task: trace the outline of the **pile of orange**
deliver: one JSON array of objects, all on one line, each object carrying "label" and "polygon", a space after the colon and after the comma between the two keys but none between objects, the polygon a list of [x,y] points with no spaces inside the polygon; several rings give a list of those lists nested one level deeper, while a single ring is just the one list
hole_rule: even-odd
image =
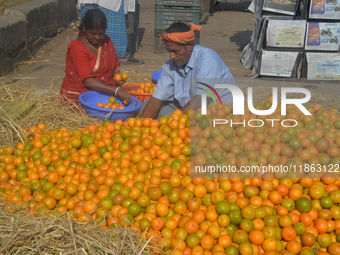
[{"label": "pile of orange", "polygon": [[[43,124],[30,129],[31,142],[21,143],[14,149],[10,146],[3,148],[0,158],[0,188],[1,200],[16,203],[28,203],[30,207],[29,213],[45,214],[50,213],[58,214],[68,211],[76,221],[102,220],[106,216],[107,227],[128,226],[141,233],[141,238],[155,238],[165,254],[186,255],[258,255],[292,254],[309,255],[332,255],[340,253],[340,180],[336,169],[340,161],[340,116],[336,109],[327,110],[318,105],[307,109],[313,114],[306,117],[294,106],[288,106],[287,116],[282,116],[279,107],[271,116],[254,116],[246,107],[244,116],[234,116],[230,105],[209,105],[206,118],[198,111],[184,114],[179,110],[159,120],[130,118],[124,123],[119,120],[113,123],[106,121],[99,125],[71,131],[66,128],[47,130]],[[215,165],[233,166],[239,169],[246,166],[277,166],[302,167],[321,166],[324,172],[312,171],[308,174],[304,172],[230,173],[202,178],[191,178],[190,167]],[[262,127],[219,125],[213,128],[211,123],[214,117],[240,122],[251,119],[296,119],[297,127],[282,127],[278,121],[268,122]],[[270,108],[271,102],[261,102],[257,109]]]},{"label": "pile of orange", "polygon": [[148,93],[153,94],[155,89],[156,88],[152,86],[152,83],[148,82],[144,83],[142,83],[140,84],[138,89],[134,90],[129,91],[131,92],[142,93]]},{"label": "pile of orange", "polygon": [[108,101],[105,105],[103,102],[99,102],[95,105],[102,108],[113,109],[113,110],[120,109],[125,109],[125,106],[120,104],[121,103],[117,102],[115,97],[114,96],[110,96],[112,97],[109,97]]}]

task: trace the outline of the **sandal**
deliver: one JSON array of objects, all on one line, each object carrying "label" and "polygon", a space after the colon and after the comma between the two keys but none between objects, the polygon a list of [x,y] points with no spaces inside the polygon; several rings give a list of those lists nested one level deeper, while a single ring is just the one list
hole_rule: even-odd
[{"label": "sandal", "polygon": [[126,61],[121,61],[120,63],[121,65],[126,64],[139,65],[144,64],[144,60],[140,60],[135,58],[130,58]]}]

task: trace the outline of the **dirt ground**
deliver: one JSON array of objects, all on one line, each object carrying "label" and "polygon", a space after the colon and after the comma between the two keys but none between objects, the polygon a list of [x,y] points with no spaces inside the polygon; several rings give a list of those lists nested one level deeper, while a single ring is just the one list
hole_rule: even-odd
[{"label": "dirt ground", "polygon": [[4,11],[5,9],[10,7],[22,4],[33,1],[34,0],[0,0],[0,16]]},{"label": "dirt ground", "polygon": [[[313,83],[305,81],[299,82],[293,79],[265,78],[250,79],[251,70],[245,70],[243,66],[240,62],[240,56],[244,47],[249,43],[255,20],[255,16],[247,9],[251,2],[249,1],[228,0],[220,3],[214,10],[207,24],[202,25],[203,29],[200,35],[200,45],[210,48],[216,51],[229,68],[237,83],[241,87],[247,87],[266,86],[270,90],[273,86],[304,87],[309,89],[313,92],[329,98],[329,100],[337,100],[334,96],[339,94],[340,90],[338,83],[333,83],[321,82]],[[29,84],[41,90],[48,90],[52,88],[55,91],[59,91],[64,76],[65,60],[64,58],[66,53],[68,44],[77,37],[75,30],[69,29],[65,29],[42,48],[34,58],[17,66],[15,71],[5,77],[0,78],[8,83],[13,83],[25,85]],[[134,57],[146,60],[145,64],[136,66],[134,65],[122,65],[122,71],[134,71],[150,75],[154,72],[161,69],[162,65],[169,59],[169,53],[159,54],[154,53],[155,2],[150,0],[144,0],[141,5],[140,16],[139,41],[139,48]]]}]

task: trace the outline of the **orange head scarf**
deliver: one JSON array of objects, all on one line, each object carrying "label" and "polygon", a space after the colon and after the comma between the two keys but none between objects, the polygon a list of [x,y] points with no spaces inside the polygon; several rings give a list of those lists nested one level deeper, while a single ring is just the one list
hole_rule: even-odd
[{"label": "orange head scarf", "polygon": [[187,44],[193,41],[194,41],[195,36],[194,31],[201,31],[202,29],[202,27],[193,23],[190,23],[190,31],[184,32],[167,33],[166,30],[167,28],[163,31],[159,37],[160,41],[162,42],[169,41],[180,44]]}]

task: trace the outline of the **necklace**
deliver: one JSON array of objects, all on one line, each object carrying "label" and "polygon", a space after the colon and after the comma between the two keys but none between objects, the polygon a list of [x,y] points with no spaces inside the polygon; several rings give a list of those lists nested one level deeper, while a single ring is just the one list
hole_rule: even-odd
[{"label": "necklace", "polygon": [[89,39],[86,39],[90,46],[96,51],[98,51],[98,49],[93,46],[88,40]]},{"label": "necklace", "polygon": [[[89,42],[87,38],[86,39],[89,44],[94,50],[98,52],[98,49],[97,49]],[[107,64],[104,54],[101,54],[105,62],[106,67],[107,65]],[[100,45],[99,50],[101,47]]]}]

